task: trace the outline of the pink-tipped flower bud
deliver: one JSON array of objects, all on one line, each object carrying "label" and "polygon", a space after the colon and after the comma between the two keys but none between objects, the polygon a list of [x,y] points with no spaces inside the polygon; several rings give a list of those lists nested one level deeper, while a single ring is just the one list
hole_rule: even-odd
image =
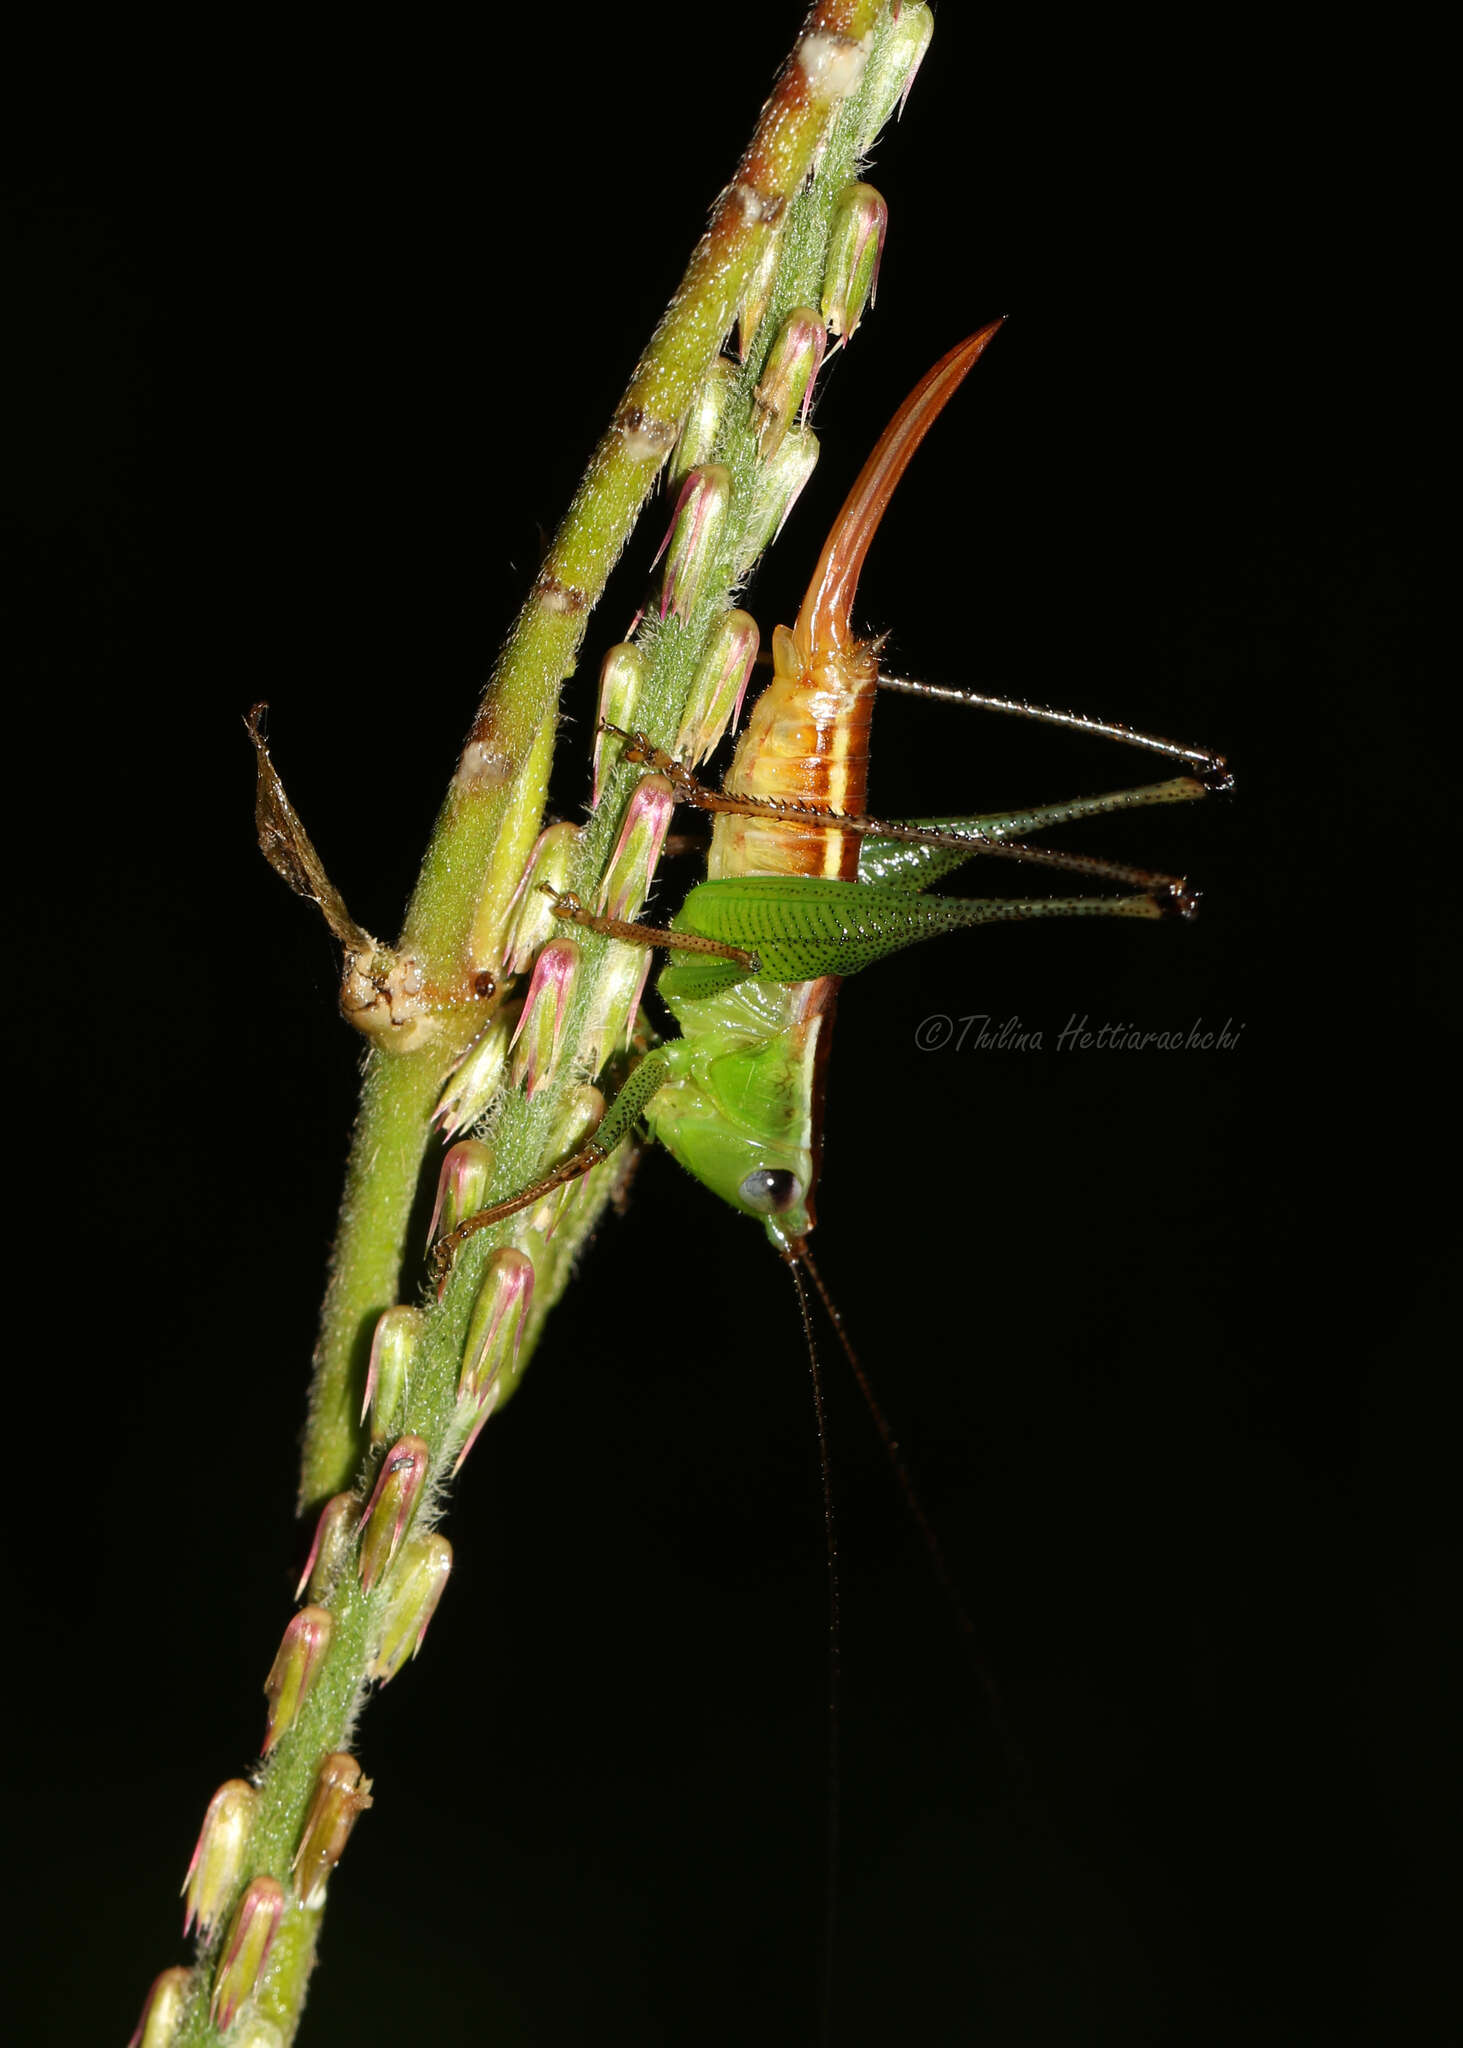
[{"label": "pink-tipped flower bud", "polygon": [[449,1142],[483,1116],[501,1085],[506,1067],[510,1025],[500,1009],[469,1045],[450,1072],[432,1118],[443,1138]]},{"label": "pink-tipped flower bud", "polygon": [[[598,727],[609,724],[624,732],[633,731],[635,714],[646,672],[645,659],[639,650],[627,640],[610,647],[599,670]],[[607,767],[619,759],[623,742],[597,728],[593,754],[592,806],[597,808]]]},{"label": "pink-tipped flower bud", "polygon": [[372,1781],[363,1777],[358,1761],[345,1752],[327,1754],[319,1767],[314,1796],[291,1869],[301,1902],[308,1910],[319,1906],[324,1898],[327,1881],[339,1861],[357,1819],[371,1804]]},{"label": "pink-tipped flower bud", "polygon": [[669,780],[661,774],[648,774],[640,778],[626,808],[621,830],[601,887],[598,904],[599,913],[617,920],[633,920],[646,900],[675,806],[674,790]]},{"label": "pink-tipped flower bud", "polygon": [[367,1675],[385,1684],[418,1652],[451,1570],[453,1554],[449,1541],[436,1532],[408,1540],[388,1579],[385,1594],[385,1607]]},{"label": "pink-tipped flower bud", "polygon": [[515,1085],[521,1082],[529,1098],[552,1080],[558,1065],[569,1003],[580,964],[580,947],[573,940],[559,939],[545,946],[538,956],[512,1042],[514,1050],[512,1077]]},{"label": "pink-tipped flower bud", "polygon": [[502,1380],[492,1383],[478,1405],[470,1431],[457,1453],[453,1466],[453,1478],[459,1473],[484,1426],[496,1408],[499,1399]]},{"label": "pink-tipped flower bud", "polygon": [[184,1936],[196,1925],[200,1938],[206,1942],[223,1915],[240,1874],[254,1814],[257,1794],[252,1786],[240,1779],[231,1779],[220,1786],[209,1803],[182,1889],[185,1899]]},{"label": "pink-tipped flower bud", "polygon": [[340,1493],[326,1501],[318,1519],[313,1539],[295,1595],[297,1600],[308,1590],[311,1601],[319,1601],[328,1594],[349,1555],[354,1536],[357,1516],[357,1503],[350,1493]]},{"label": "pink-tipped flower bud", "polygon": [[800,306],[788,313],[769,352],[754,395],[758,449],[764,461],[775,455],[796,415],[806,427],[813,389],[826,350],[827,330],[823,316],[812,307]]},{"label": "pink-tipped flower bud", "polygon": [[740,361],[746,363],[771,299],[782,247],[782,235],[778,230],[764,229],[760,248],[747,281],[737,313],[737,348]]},{"label": "pink-tipped flower bud", "polygon": [[269,1704],[262,1753],[267,1755],[295,1722],[314,1683],[333,1634],[333,1618],[323,1607],[310,1605],[299,1610],[288,1624],[263,1689]]},{"label": "pink-tipped flower bud", "polygon": [[667,489],[677,488],[689,473],[712,459],[728,403],[735,389],[736,367],[728,358],[718,356],[694,397],[681,428],[667,471]]},{"label": "pink-tipped flower bud", "polygon": [[368,1593],[394,1558],[414,1514],[430,1464],[429,1446],[418,1436],[403,1436],[384,1456],[373,1492],[361,1520],[359,1567],[362,1585]]},{"label": "pink-tipped flower bud", "polygon": [[830,331],[845,342],[856,330],[866,305],[874,302],[888,216],[886,202],[872,186],[857,181],[844,188],[834,205],[821,305]]},{"label": "pink-tipped flower bud", "polygon": [[464,1139],[455,1143],[445,1155],[440,1169],[436,1196],[428,1231],[428,1245],[435,1243],[439,1235],[446,1237],[462,1222],[485,1206],[494,1171],[495,1157],[492,1147],[479,1139]]},{"label": "pink-tipped flower bud", "polygon": [[[603,1094],[591,1084],[580,1084],[565,1091],[563,1111],[556,1125],[551,1145],[551,1155],[562,1160],[577,1152],[602,1121],[606,1106]],[[588,1176],[582,1176],[552,1191],[532,1214],[532,1226],[548,1241],[583,1187]]]},{"label": "pink-tipped flower bud", "polygon": [[283,1889],[276,1879],[261,1874],[250,1883],[236,1909],[224,1946],[213,1988],[210,2010],[214,2024],[223,2031],[229,2029],[238,2010],[257,1982],[280,1925],[286,1900]]},{"label": "pink-tipped flower bud", "polygon": [[459,1401],[480,1402],[506,1364],[516,1363],[535,1283],[535,1268],[529,1255],[510,1246],[495,1251],[486,1262],[469,1322],[458,1389]]},{"label": "pink-tipped flower bud", "polygon": [[744,573],[767,547],[775,541],[815,468],[820,450],[816,434],[809,428],[789,428],[775,456],[759,469],[739,573]]},{"label": "pink-tipped flower bud", "polygon": [[931,9],[920,0],[920,4],[901,5],[866,70],[863,100],[863,123],[858,144],[860,155],[869,149],[896,106],[901,114],[935,30]]},{"label": "pink-tipped flower bud", "polygon": [[592,1010],[582,1042],[586,1070],[597,1074],[613,1052],[629,1045],[654,956],[649,948],[614,942],[597,982]]},{"label": "pink-tipped flower bud", "polygon": [[396,1305],[383,1312],[375,1325],[362,1410],[362,1420],[370,1412],[372,1443],[388,1442],[400,1427],[408,1393],[410,1368],[420,1345],[427,1319],[421,1310],[405,1305]]},{"label": "pink-tipped flower bud", "polygon": [[722,464],[711,463],[690,471],[681,488],[668,532],[656,559],[667,556],[661,587],[660,616],[663,620],[669,612],[683,618],[693,612],[721,549],[732,492],[731,472]]},{"label": "pink-tipped flower bud", "polygon": [[737,724],[759,646],[759,630],[754,620],[743,609],[725,611],[710,631],[695,673],[673,751],[692,768],[708,757],[729,729]]},{"label": "pink-tipped flower bud", "polygon": [[169,2048],[177,2033],[187,1998],[191,1972],[183,1966],[174,1966],[161,1972],[151,1986],[137,2025],[129,2041],[128,2048]]},{"label": "pink-tipped flower bud", "polygon": [[579,827],[562,823],[545,828],[539,835],[510,903],[504,946],[505,972],[516,976],[526,971],[538,950],[556,929],[551,899],[544,885],[561,892],[567,887],[572,856],[580,836]]}]

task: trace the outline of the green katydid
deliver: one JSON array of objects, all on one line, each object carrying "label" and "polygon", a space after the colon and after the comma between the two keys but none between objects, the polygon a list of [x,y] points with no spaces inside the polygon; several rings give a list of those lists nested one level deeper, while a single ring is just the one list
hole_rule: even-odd
[{"label": "green katydid", "polygon": [[[682,1034],[652,1048],[629,1074],[591,1138],[541,1180],[459,1222],[433,1253],[439,1276],[468,1237],[528,1207],[601,1163],[642,1124],[690,1173],[732,1207],[759,1220],[794,1277],[811,1371],[823,1480],[830,1620],[829,1766],[836,1784],[839,1594],[825,1410],[804,1272],[823,1299],[960,1627],[972,1643],[976,1634],[881,1410],[811,1256],[828,1042],[841,977],[927,938],[982,923],[1056,916],[1158,917],[1191,914],[1195,900],[1178,877],[1031,846],[1027,836],[1090,815],[1197,798],[1229,782],[1219,757],[1097,721],[969,694],[963,702],[1076,727],[1158,753],[1186,772],[1148,785],[1005,814],[893,824],[865,814],[869,729],[877,687],[919,688],[879,675],[878,644],[856,637],[850,618],[860,570],[880,519],[913,452],[999,328],[997,321],[960,343],[928,372],[898,410],[860,473],[827,539],[794,628],[773,635],[773,677],[753,708],[720,793],[709,791],[647,734],[617,732],[627,758],[667,777],[678,799],[715,816],[706,880],[693,887],[667,931],[596,914],[550,887],[558,915],[612,939],[671,951],[657,988]],[[950,899],[926,894],[932,884],[976,856],[1018,860],[1123,884],[1122,893],[1087,897]],[[830,1799],[824,1966],[831,1973],[837,1826],[837,1793]],[[1020,1755],[978,1657],[975,1666],[1010,1757]],[[831,1977],[824,1979],[823,2011],[831,2011]]]},{"label": "green katydid", "polygon": [[[1027,835],[1090,815],[1197,798],[1229,781],[1219,757],[1106,723],[961,692],[964,703],[1076,727],[1157,753],[1189,771],[1162,782],[1001,815],[893,824],[865,814],[869,729],[877,688],[922,689],[878,673],[878,644],[856,636],[850,619],[861,567],[892,492],[925,434],[1000,327],[996,321],[958,344],[927,373],[900,407],[865,464],[829,534],[793,630],[779,626],[773,639],[774,675],[749,717],[720,794],[705,788],[646,734],[620,734],[627,757],[669,777],[678,799],[715,814],[707,878],[692,889],[668,930],[598,916],[553,890],[557,915],[620,941],[672,951],[657,988],[682,1033],[647,1053],[623,1084],[592,1138],[541,1180],[465,1219],[436,1248],[441,1272],[465,1240],[597,1166],[641,1124],[700,1181],[736,1209],[763,1221],[774,1248],[795,1267],[811,1267],[806,1242],[814,1223],[821,1107],[830,1027],[840,978],[923,939],[986,922],[1057,916],[1157,917],[1191,914],[1194,900],[1179,878],[1028,845]],[[1121,895],[958,899],[925,895],[930,885],[978,854],[1066,870],[1125,884]]]}]

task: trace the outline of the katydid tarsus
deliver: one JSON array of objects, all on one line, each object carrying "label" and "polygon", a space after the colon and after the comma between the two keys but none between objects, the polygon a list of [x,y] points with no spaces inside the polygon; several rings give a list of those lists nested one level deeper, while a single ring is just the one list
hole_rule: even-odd
[{"label": "katydid tarsus", "polygon": [[[898,410],[861,471],[826,541],[794,627],[773,635],[774,675],[751,711],[720,794],[702,787],[651,735],[618,733],[628,757],[668,776],[680,800],[715,814],[706,880],[693,888],[667,930],[594,915],[570,895],[555,895],[556,914],[623,943],[670,950],[657,990],[682,1030],[647,1053],[624,1083],[592,1138],[542,1179],[462,1221],[436,1248],[441,1272],[464,1241],[593,1168],[642,1125],[701,1182],[737,1210],[761,1220],[774,1247],[794,1268],[809,1266],[807,1239],[813,1229],[828,1041],[841,978],[922,940],[977,924],[1063,916],[1153,918],[1191,915],[1196,901],[1180,878],[1028,844],[1029,836],[1083,817],[1198,798],[1229,781],[1219,757],[1108,723],[970,693],[971,706],[1074,726],[1158,754],[1187,772],[1151,784],[1010,813],[941,820],[886,822],[866,813],[869,731],[878,687],[918,691],[922,686],[879,675],[878,644],[855,634],[851,613],[866,552],[900,477],[932,424],[1000,328],[996,321],[958,344],[926,374]],[[925,895],[931,884],[977,856],[1064,870],[1124,885],[1117,895],[956,899]]]}]

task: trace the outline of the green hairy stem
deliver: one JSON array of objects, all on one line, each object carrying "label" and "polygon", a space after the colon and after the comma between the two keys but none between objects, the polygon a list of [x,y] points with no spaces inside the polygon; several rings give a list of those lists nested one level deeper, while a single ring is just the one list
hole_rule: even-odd
[{"label": "green hairy stem", "polygon": [[[502,650],[443,804],[405,921],[400,952],[417,960],[430,987],[460,992],[493,953],[506,911],[542,823],[560,684],[572,673],[590,613],[730,329],[774,223],[780,248],[765,310],[736,376],[711,457],[731,474],[730,508],[717,552],[685,614],[646,622],[635,640],[647,667],[634,722],[669,746],[684,712],[698,656],[760,548],[754,391],[769,345],[790,308],[819,302],[835,199],[856,173],[891,9],[872,0],[826,0],[814,12],[589,465]],[[292,2041],[299,2023],[323,1908],[302,1906],[290,1874],[323,1756],[351,1748],[392,1573],[363,1591],[352,1542],[333,1582],[313,1587],[310,1598],[330,1614],[334,1629],[303,1706],[254,1780],[258,1794],[246,1852],[218,1927],[197,1958],[175,2042]],[[407,1230],[434,1133],[429,1122],[450,1067],[484,1019],[484,1002],[458,999],[435,1015],[422,1050],[369,1054],[324,1305],[298,1492],[303,1512],[344,1491],[365,1502],[381,1468],[359,1416],[372,1329],[384,1309],[423,1290],[426,1270]],[[457,1400],[467,1328],[485,1265],[501,1245],[525,1245],[525,1219],[514,1218],[464,1244],[439,1299],[424,1299],[425,1321],[392,1437],[420,1437],[430,1452],[430,1472],[410,1527],[415,1538],[432,1529],[469,1424]],[[565,1153],[564,1126],[593,1061],[584,1056],[615,950],[611,940],[565,925],[581,954],[554,1075],[531,1099],[510,1085],[492,1108],[492,1203],[537,1180]],[[236,1901],[260,1874],[283,1884],[288,1903],[262,1975],[227,2036],[211,2022],[208,2000]],[[530,1232],[537,1284],[520,1354],[501,1371],[499,1401],[509,1395],[616,1182],[614,1159],[590,1175],[550,1240]],[[565,884],[587,904],[594,903],[640,770],[609,751],[598,806],[575,841]],[[855,61],[848,94],[815,92],[799,53],[809,35],[869,59],[861,84]]]},{"label": "green hairy stem", "polygon": [[[855,168],[863,96],[844,105],[810,188],[798,194],[828,124],[826,109],[802,94],[800,106],[771,100],[734,181],[641,358],[505,643],[430,842],[402,936],[432,972],[457,969],[472,927],[505,908],[540,825],[552,753],[558,691],[572,671],[589,616],[670,450],[629,452],[676,430],[720,349],[768,232],[739,196],[744,181],[771,202],[787,200],[782,259],[718,458],[732,465],[743,531],[755,458],[749,427],[750,396],[766,347],[784,311],[820,290],[832,203]],[[444,1065],[439,1046],[428,1054],[371,1060],[352,1151],[316,1361],[300,1480],[301,1506],[317,1503],[351,1481],[364,1448],[357,1419],[364,1349],[375,1314],[397,1297],[406,1226]],[[695,618],[650,637],[656,659],[640,713],[645,724],[674,727],[705,632],[743,563],[729,546],[720,589],[709,588]],[[889,9],[865,0],[816,7],[809,28],[855,37],[886,32]],[[600,805],[599,821],[616,818],[631,781],[621,773]],[[596,875],[601,832],[570,887]]]}]

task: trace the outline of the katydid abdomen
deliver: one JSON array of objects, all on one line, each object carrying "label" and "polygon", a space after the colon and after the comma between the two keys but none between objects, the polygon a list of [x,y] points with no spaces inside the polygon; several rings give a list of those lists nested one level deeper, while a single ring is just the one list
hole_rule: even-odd
[{"label": "katydid abdomen", "polygon": [[[780,626],[773,635],[774,676],[754,705],[725,780],[725,794],[843,814],[861,814],[867,802],[869,742],[878,665],[871,649],[859,647],[848,657],[803,657],[795,634]],[[707,871],[711,881],[751,876],[794,876],[852,880],[857,870],[858,841],[846,831],[768,816],[725,814],[715,819]]]}]

